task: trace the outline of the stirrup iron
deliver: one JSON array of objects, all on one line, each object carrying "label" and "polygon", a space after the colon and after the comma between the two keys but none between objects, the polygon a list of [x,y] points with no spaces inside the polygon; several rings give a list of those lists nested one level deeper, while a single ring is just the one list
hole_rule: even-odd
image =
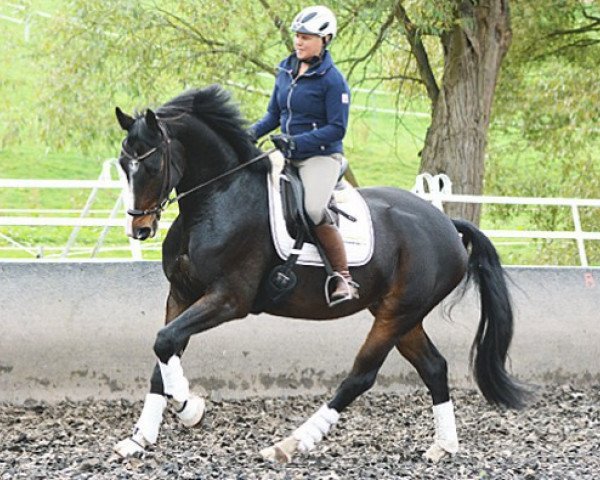
[{"label": "stirrup iron", "polygon": [[[353,280],[349,280],[340,273],[335,271],[333,271],[326,279],[324,288],[326,301],[329,307],[333,307],[339,304],[353,299],[358,298],[352,294],[352,288],[358,290],[359,284]],[[346,296],[333,300],[332,301],[329,292],[329,284],[334,278],[338,278],[345,283],[348,288],[348,293]]]}]

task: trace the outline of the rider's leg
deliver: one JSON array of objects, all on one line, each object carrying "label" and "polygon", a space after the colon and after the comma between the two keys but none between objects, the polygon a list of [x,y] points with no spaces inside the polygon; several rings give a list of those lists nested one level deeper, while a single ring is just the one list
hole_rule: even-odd
[{"label": "rider's leg", "polygon": [[297,167],[304,187],[305,197],[305,210],[315,226],[314,231],[325,252],[334,270],[340,274],[344,280],[336,282],[336,287],[330,298],[332,305],[358,297],[357,288],[350,275],[343,240],[336,226],[330,223],[326,208],[339,177],[341,164],[341,159],[334,156],[318,156],[293,163]]},{"label": "rider's leg", "polygon": [[320,224],[327,212],[327,206],[339,176],[341,165],[341,160],[333,156],[316,156],[300,161],[294,161],[293,164],[298,169],[299,175],[304,187],[304,206],[306,211],[312,222],[316,225]]},{"label": "rider's leg", "polygon": [[335,225],[329,224],[325,222],[315,226],[314,231],[326,254],[332,265],[333,270],[338,273],[343,277],[343,281],[341,280],[336,282],[336,286],[330,297],[331,306],[354,298],[358,298],[357,284],[353,281],[349,271],[345,249],[342,237],[338,229]]}]

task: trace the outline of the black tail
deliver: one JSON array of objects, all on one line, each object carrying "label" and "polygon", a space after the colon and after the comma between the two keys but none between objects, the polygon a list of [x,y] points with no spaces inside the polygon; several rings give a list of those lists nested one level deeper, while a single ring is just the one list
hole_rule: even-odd
[{"label": "black tail", "polygon": [[471,248],[468,262],[467,281],[473,279],[479,288],[481,304],[481,317],[477,332],[470,352],[470,363],[477,383],[483,395],[490,403],[512,408],[524,408],[529,393],[526,388],[513,380],[504,367],[513,334],[513,316],[511,300],[498,254],[492,243],[479,229],[469,222],[461,220],[453,220],[454,225],[463,236],[463,243]]}]

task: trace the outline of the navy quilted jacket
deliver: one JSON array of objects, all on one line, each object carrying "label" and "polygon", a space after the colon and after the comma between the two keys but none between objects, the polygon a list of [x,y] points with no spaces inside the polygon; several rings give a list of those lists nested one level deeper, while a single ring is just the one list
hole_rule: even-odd
[{"label": "navy quilted jacket", "polygon": [[280,63],[273,92],[265,116],[251,127],[256,137],[260,138],[280,126],[282,132],[293,136],[296,146],[292,153],[291,159],[303,159],[318,155],[326,155],[334,153],[343,153],[342,140],[346,132],[348,122],[350,99],[350,90],[344,77],[335,66],[329,52],[325,51],[321,62],[311,66],[302,76],[294,81],[293,74],[297,61],[294,53]]}]

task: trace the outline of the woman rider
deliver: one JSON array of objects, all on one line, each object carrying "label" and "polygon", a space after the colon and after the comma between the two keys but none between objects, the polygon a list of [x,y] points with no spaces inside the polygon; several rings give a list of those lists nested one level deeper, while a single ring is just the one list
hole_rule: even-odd
[{"label": "woman rider", "polygon": [[330,298],[330,306],[358,297],[358,285],[353,281],[349,272],[344,244],[341,235],[330,217],[326,207],[339,177],[343,151],[342,140],[346,131],[349,113],[350,93],[346,80],[334,64],[327,47],[336,34],[337,24],[334,14],[325,6],[312,6],[301,11],[292,22],[291,29],[295,34],[295,52],[280,63],[274,88],[265,116],[250,128],[250,133],[256,140],[280,126],[281,134],[271,136],[273,143],[298,169],[305,191],[305,209],[314,225],[314,232],[322,246],[333,268],[339,275],[335,289]]}]

